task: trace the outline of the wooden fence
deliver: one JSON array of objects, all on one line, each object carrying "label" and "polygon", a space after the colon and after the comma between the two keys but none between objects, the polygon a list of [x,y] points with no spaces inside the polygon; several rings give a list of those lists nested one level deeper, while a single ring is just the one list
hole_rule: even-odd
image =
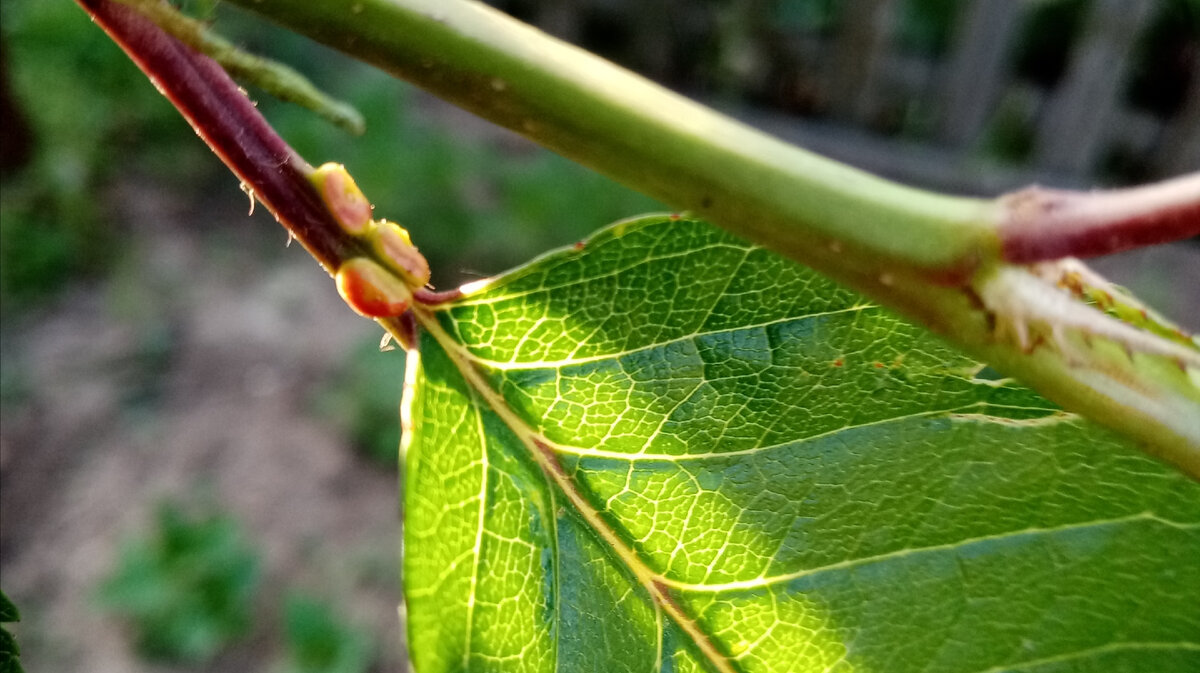
[{"label": "wooden fence", "polygon": [[[944,9],[943,25],[950,28],[940,48],[914,51],[903,39],[906,15],[922,0],[746,0],[721,4],[679,0],[497,0],[496,4],[563,37],[604,53],[676,88],[705,99],[767,101],[767,106],[736,105],[730,112],[813,149],[893,177],[966,193],[989,193],[1033,182],[1077,187],[1130,180],[1143,180],[1200,170],[1200,2],[1193,0],[968,0],[923,3]],[[1162,30],[1162,21],[1184,21],[1186,26],[1170,26],[1180,45],[1177,64],[1165,86],[1185,89],[1166,113],[1132,103],[1128,91],[1151,30]],[[1035,14],[1055,2],[1072,5],[1076,22],[1069,35],[1040,35],[1040,40],[1061,41],[1064,58],[1058,73],[1044,82],[1022,76],[1014,62]],[[998,156],[994,149],[1007,135],[1020,156]],[[1111,170],[1116,157],[1137,168],[1124,174]],[[817,19],[790,23],[776,19],[788,13]]]}]

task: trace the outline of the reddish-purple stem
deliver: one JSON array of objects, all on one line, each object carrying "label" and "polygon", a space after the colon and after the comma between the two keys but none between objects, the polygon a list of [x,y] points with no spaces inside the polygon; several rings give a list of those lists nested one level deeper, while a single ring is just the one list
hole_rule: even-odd
[{"label": "reddish-purple stem", "polygon": [[206,56],[193,51],[132,8],[109,0],[76,0],[148,76],[159,90],[175,105],[203,140],[313,256],[332,273],[341,261],[354,254],[360,245],[340,228],[306,177],[313,169],[277,134],[221,66]]},{"label": "reddish-purple stem", "polygon": [[1000,201],[1007,210],[1007,220],[999,229],[1005,261],[1025,264],[1071,256],[1093,257],[1200,235],[1200,172],[1159,183],[1127,189],[1093,192],[1060,191],[1033,187],[1006,196]]},{"label": "reddish-purple stem", "polygon": [[413,291],[413,295],[416,302],[428,306],[433,306],[454,301],[460,298],[463,295],[461,289],[457,288],[445,291],[434,291],[423,288],[419,288]]},{"label": "reddish-purple stem", "polygon": [[[236,84],[216,62],[190,49],[133,9],[110,0],[77,0],[176,106],[208,145],[313,255],[331,272],[345,259],[359,252],[361,246],[338,226],[306,177],[313,169],[279,137]],[[1069,256],[1090,257],[1200,235],[1200,172],[1154,185],[1106,192],[1076,192],[1030,188],[1000,199],[1008,214],[999,230],[1004,260],[1023,264]],[[435,304],[455,298],[453,294],[418,292],[415,297],[419,303]]]}]

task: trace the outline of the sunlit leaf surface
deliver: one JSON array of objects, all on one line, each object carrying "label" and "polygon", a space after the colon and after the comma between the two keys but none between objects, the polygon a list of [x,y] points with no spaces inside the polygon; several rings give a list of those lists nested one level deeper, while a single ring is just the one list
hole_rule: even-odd
[{"label": "sunlit leaf surface", "polygon": [[1200,671],[1200,486],[1015,383],[975,378],[980,367],[927,334],[807,270],[702,223],[656,216],[616,225],[576,248],[550,255],[428,313],[407,410],[405,577],[410,649],[418,671],[750,671],[965,672]]}]

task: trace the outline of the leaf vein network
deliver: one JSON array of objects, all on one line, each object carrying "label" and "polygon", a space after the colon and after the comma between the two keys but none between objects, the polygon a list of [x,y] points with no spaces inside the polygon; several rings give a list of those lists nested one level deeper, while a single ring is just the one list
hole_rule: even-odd
[{"label": "leaf vein network", "polygon": [[944,544],[902,549],[875,555],[848,559],[834,563],[783,574],[716,584],[690,583],[680,582],[665,577],[661,580],[669,586],[680,590],[701,593],[715,593],[763,589],[824,573],[855,568],[860,566],[904,558],[909,555],[957,551],[969,546],[1014,539],[1018,537],[1054,535],[1072,531],[1150,522],[1186,531],[1200,530],[1200,523],[1182,523],[1169,520],[1148,511],[1116,518],[1075,522],[1053,527],[1020,529],[971,538],[967,538]]},{"label": "leaf vein network", "polygon": [[[788,317],[754,324],[742,325],[732,328],[702,331],[697,331],[662,341],[650,343],[627,350],[559,360],[515,361],[499,361],[481,357],[473,352],[467,347],[463,347],[464,355],[480,365],[499,371],[515,371],[541,369],[559,369],[578,365],[617,359],[672,345],[713,335],[759,330],[778,325],[833,315],[860,312],[871,309],[880,309],[877,305],[864,303],[845,308]],[[521,344],[529,339],[528,334],[520,339]]]}]

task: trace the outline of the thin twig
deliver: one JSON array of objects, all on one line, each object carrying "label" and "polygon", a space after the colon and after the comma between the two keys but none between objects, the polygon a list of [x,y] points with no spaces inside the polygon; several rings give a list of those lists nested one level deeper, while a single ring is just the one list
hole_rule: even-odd
[{"label": "thin twig", "polygon": [[1094,257],[1200,235],[1200,172],[1155,184],[1111,191],[1079,192],[1033,187],[1007,195],[999,201],[1008,211],[1008,217],[1000,227],[1003,257],[1006,261],[1023,264],[1068,257]]},{"label": "thin twig", "polygon": [[361,253],[362,244],[341,229],[307,177],[314,169],[281,139],[228,74],[212,59],[191,49],[135,9],[111,0],[76,0],[150,78],[158,89],[178,108],[198,134],[247,187],[332,275],[344,260]]},{"label": "thin twig", "polygon": [[233,76],[260,88],[278,99],[305,107],[328,121],[354,135],[362,135],[366,127],[362,115],[350,105],[332,98],[319,90],[304,76],[287,65],[243,51],[210,30],[205,24],[184,15],[163,0],[116,0],[133,7],[156,23],[167,32],[193,49],[211,57]]}]

